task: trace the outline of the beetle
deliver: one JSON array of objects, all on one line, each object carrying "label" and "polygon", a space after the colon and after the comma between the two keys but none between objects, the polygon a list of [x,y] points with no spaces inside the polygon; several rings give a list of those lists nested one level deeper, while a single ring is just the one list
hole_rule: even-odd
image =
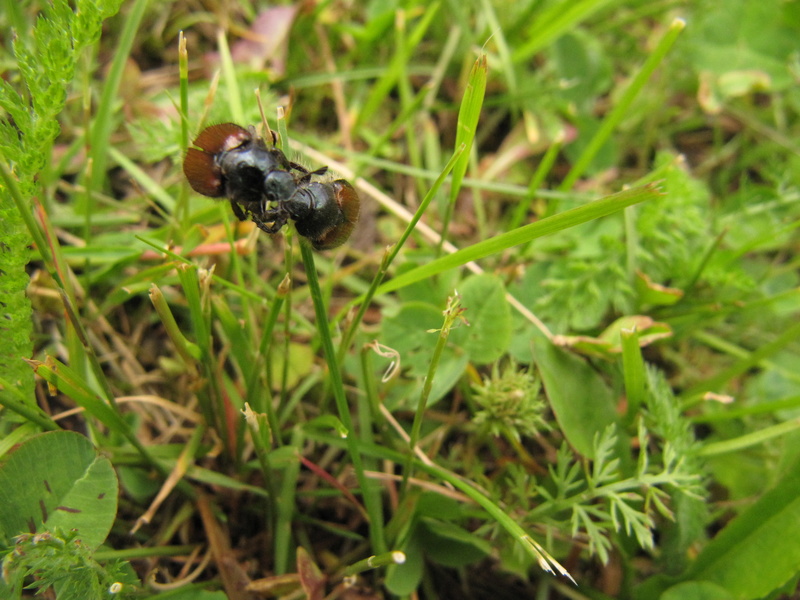
[{"label": "beetle", "polygon": [[359,217],[360,199],[352,186],[343,179],[325,182],[311,180],[316,176],[323,176],[327,171],[327,166],[311,171],[296,163],[288,160],[282,151],[274,147],[268,147],[252,128],[246,129],[231,122],[210,126],[201,132],[192,144],[197,147],[188,149],[183,166],[184,173],[192,188],[200,194],[215,198],[227,197],[236,216],[241,220],[249,218],[261,229],[268,233],[276,233],[291,219],[300,235],[309,239],[315,249],[322,250],[338,247],[348,239]]},{"label": "beetle", "polygon": [[[253,128],[246,129],[232,123],[224,123],[210,126],[201,132],[193,143],[198,148],[190,148],[187,152],[183,166],[184,173],[192,188],[200,194],[215,198],[227,197],[240,221],[245,219],[244,213],[254,209],[259,210],[265,201],[280,201],[290,198],[297,186],[297,179],[291,171],[297,171],[303,177],[310,177],[310,173],[303,167],[288,160],[282,151],[274,147],[268,148],[261,138],[256,135]],[[325,168],[313,174],[325,173]]]},{"label": "beetle", "polygon": [[298,234],[308,239],[316,250],[328,250],[342,245],[350,236],[358,220],[360,212],[360,200],[357,193],[350,183],[342,179],[329,182],[302,182],[290,199],[278,203],[277,207],[252,216],[257,226],[268,233],[276,233],[289,219],[293,220]]}]

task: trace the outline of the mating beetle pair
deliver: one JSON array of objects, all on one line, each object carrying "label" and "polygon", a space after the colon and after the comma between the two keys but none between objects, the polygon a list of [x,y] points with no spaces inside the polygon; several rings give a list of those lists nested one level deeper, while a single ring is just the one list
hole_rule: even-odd
[{"label": "mating beetle pair", "polygon": [[348,239],[359,217],[360,201],[355,189],[346,180],[312,181],[313,176],[325,175],[327,167],[311,171],[296,163],[289,161],[281,150],[266,145],[253,128],[245,129],[230,122],[206,127],[194,141],[196,147],[188,150],[183,166],[184,173],[192,188],[200,194],[215,198],[227,197],[236,216],[241,220],[249,218],[262,230],[270,234],[278,232],[291,218],[299,235],[307,238],[316,250],[326,250],[340,246]]}]

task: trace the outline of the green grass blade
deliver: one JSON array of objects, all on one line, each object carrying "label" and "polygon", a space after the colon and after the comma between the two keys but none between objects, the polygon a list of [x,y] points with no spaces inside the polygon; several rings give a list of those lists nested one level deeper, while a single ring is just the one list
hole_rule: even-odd
[{"label": "green grass blade", "polygon": [[442,227],[438,250],[440,253],[442,244],[447,236],[450,222],[456,201],[460,193],[465,173],[470,162],[471,152],[484,99],[488,72],[487,57],[483,53],[475,62],[471,70],[458,115],[455,149],[465,147],[453,166],[449,201]]},{"label": "green grass blade", "polygon": [[754,446],[764,444],[779,437],[797,432],[800,428],[800,420],[796,419],[791,420],[758,430],[752,432],[735,438],[722,441],[709,443],[699,449],[696,455],[707,457],[733,452],[738,452]]},{"label": "green grass blade", "polygon": [[[128,59],[140,24],[149,0],[136,0],[132,5],[126,19],[113,58],[98,106],[90,136],[91,142],[91,177],[87,186],[89,193],[87,197],[91,197],[91,192],[97,192],[102,190],[104,180],[106,176],[107,152],[111,146],[110,141],[113,125],[114,110],[117,105],[116,101],[117,95]],[[92,213],[91,207],[85,207]]]},{"label": "green grass blade", "polygon": [[450,255],[442,257],[405,273],[380,286],[376,293],[384,294],[465,264],[503,251],[514,246],[614,213],[628,206],[656,198],[659,194],[654,184],[623,191],[605,198],[558,214],[515,230],[498,235],[458,251]]},{"label": "green grass blade", "polygon": [[795,462],[792,468],[786,471],[778,484],[737,516],[712,540],[705,546],[682,579],[714,582],[728,590],[731,598],[746,598],[781,597],[783,593],[769,594],[797,575],[797,565],[800,560],[800,546],[796,543],[800,530],[800,464]]},{"label": "green grass blade", "polygon": [[639,344],[638,332],[634,329],[624,329],[620,332],[622,349],[622,364],[626,397],[627,401],[627,423],[632,423],[638,414],[644,400],[645,378],[645,369],[644,362]]},{"label": "green grass blade", "polygon": [[356,131],[372,118],[374,114],[386,100],[390,92],[395,86],[403,71],[403,65],[409,62],[410,52],[417,47],[438,11],[441,3],[435,2],[427,6],[426,12],[402,46],[395,51],[391,64],[385,69],[382,77],[373,85],[369,96],[360,111],[354,128]]},{"label": "green grass blade", "polygon": [[767,358],[774,355],[791,344],[795,343],[800,336],[800,321],[789,327],[772,341],[762,346],[743,359],[738,361],[726,369],[720,371],[712,377],[693,386],[684,392],[681,396],[682,401],[699,395],[704,392],[717,390],[732,379],[746,372]]},{"label": "green grass blade", "polygon": [[[317,327],[329,370],[329,377],[340,419],[347,431],[347,446],[360,487],[364,491],[369,490],[372,483],[366,477],[349,407],[345,394],[342,377],[330,333],[330,329],[322,293],[317,276],[313,253],[309,244],[302,241],[300,247],[317,320]],[[379,535],[376,530],[383,527],[382,506],[375,504],[376,496],[370,493],[364,493],[363,497],[370,522],[370,537],[373,547],[378,554],[386,550],[381,543],[383,536]]]},{"label": "green grass blade", "polygon": [[241,91],[239,86],[233,61],[224,29],[220,29],[217,38],[220,57],[222,74],[226,87],[226,101],[230,109],[232,120],[237,123],[243,123],[244,119],[244,112]]},{"label": "green grass blade", "polygon": [[570,190],[583,174],[604,144],[627,114],[633,102],[672,47],[685,26],[685,22],[680,19],[675,19],[659,42],[642,67],[636,74],[612,110],[606,115],[597,131],[558,188],[562,191]]},{"label": "green grass blade", "polygon": [[594,13],[609,4],[611,0],[579,0],[574,2],[566,1],[553,3],[533,20],[527,35],[527,42],[521,45],[512,53],[512,60],[516,63],[527,61],[536,53],[565,33],[576,27]]}]

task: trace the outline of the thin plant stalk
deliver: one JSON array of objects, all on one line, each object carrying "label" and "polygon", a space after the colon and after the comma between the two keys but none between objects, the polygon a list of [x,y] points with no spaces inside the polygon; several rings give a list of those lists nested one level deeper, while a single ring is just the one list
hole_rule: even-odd
[{"label": "thin plant stalk", "polygon": [[[564,139],[563,134],[559,134],[550,145],[539,163],[535,172],[528,186],[527,192],[522,200],[518,203],[508,229],[515,229],[520,226],[525,222],[532,203],[537,194],[537,191],[541,186],[547,176],[551,171],[554,164],[563,145]],[[547,216],[554,214],[551,208],[552,204],[548,204]],[[527,244],[522,251],[524,252],[527,247]]]},{"label": "thin plant stalk", "polygon": [[[274,433],[275,444],[280,445],[279,425],[271,397],[273,386],[271,352],[271,343],[275,326],[286,296],[290,287],[288,274],[278,288],[278,292],[270,307],[263,330],[261,340],[256,358],[257,366],[252,370],[250,378],[247,383],[247,401],[255,410],[266,414],[270,425]],[[263,362],[264,367],[266,387],[261,396],[257,397],[255,395],[258,388],[256,381],[259,371],[258,365]]]},{"label": "thin plant stalk", "polygon": [[632,424],[639,413],[644,400],[645,382],[645,369],[644,362],[639,345],[639,335],[635,329],[624,329],[620,332],[622,348],[622,360],[624,380],[627,401],[626,422]]},{"label": "thin plant stalk", "polygon": [[407,492],[408,479],[411,475],[414,455],[419,438],[425,412],[437,369],[451,330],[459,321],[464,310],[460,305],[460,297],[456,294],[449,299],[447,307],[444,312],[444,322],[442,327],[439,331],[439,336],[430,363],[416,409],[409,438],[409,451],[405,466],[401,488],[403,495]]},{"label": "thin plant stalk", "polygon": [[300,459],[304,438],[303,430],[297,426],[293,431],[289,446],[296,450],[296,456],[288,463],[283,472],[281,489],[275,503],[274,548],[275,552],[274,567],[275,573],[280,575],[288,572],[292,559],[295,554],[292,542],[292,524],[295,508],[295,497],[300,468]]},{"label": "thin plant stalk", "polygon": [[313,253],[311,246],[302,241],[300,248],[317,322],[317,326],[329,371],[329,379],[334,396],[340,420],[348,432],[346,438],[347,446],[363,496],[366,510],[369,517],[370,540],[376,553],[385,552],[385,544],[378,530],[383,527],[382,506],[375,502],[376,497],[367,491],[372,484],[365,474],[362,458],[359,450],[348,403],[345,395],[342,377],[331,337],[327,314],[316,270]]},{"label": "thin plant stalk", "polygon": [[398,241],[395,245],[388,249],[381,262],[379,270],[373,279],[368,290],[364,295],[357,313],[350,323],[341,340],[339,349],[338,360],[341,361],[351,342],[356,330],[361,322],[371,301],[384,278],[390,266],[413,231],[417,223],[425,212],[465,149],[462,144],[455,152],[426,195]]},{"label": "thin plant stalk", "polygon": [[[678,37],[685,27],[685,21],[676,18],[671,24],[665,35],[661,39],[621,96],[618,102],[605,117],[602,123],[559,187],[560,192],[570,190],[587,169],[597,154],[619,124],[627,115],[633,102],[674,44]],[[556,212],[555,206],[552,212]]]},{"label": "thin plant stalk", "polygon": [[[186,40],[182,30],[179,34],[179,50],[178,54],[179,58],[180,113],[181,137],[181,147],[184,153],[188,148],[189,141],[188,104],[188,54]],[[188,224],[189,211],[188,204],[189,193],[187,185],[182,185],[179,191],[176,213],[177,220],[181,231],[186,231]]]}]

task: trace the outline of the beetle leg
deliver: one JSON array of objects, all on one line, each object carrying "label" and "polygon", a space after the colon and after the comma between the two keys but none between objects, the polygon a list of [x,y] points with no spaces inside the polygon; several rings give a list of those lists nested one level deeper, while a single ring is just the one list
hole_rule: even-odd
[{"label": "beetle leg", "polygon": [[231,206],[233,211],[235,215],[240,221],[243,221],[248,217],[245,211],[240,204],[234,201],[230,201]]},{"label": "beetle leg", "polygon": [[288,218],[285,212],[278,209],[272,209],[263,211],[258,214],[252,213],[251,217],[256,226],[268,233],[273,234],[278,232],[286,223]]},{"label": "beetle leg", "polygon": [[304,184],[310,182],[312,176],[316,175],[318,176],[323,175],[327,172],[328,168],[327,166],[321,167],[313,171],[310,171],[306,168],[298,163],[290,162],[289,164],[292,169],[298,171],[301,175],[298,180],[299,183]]}]

